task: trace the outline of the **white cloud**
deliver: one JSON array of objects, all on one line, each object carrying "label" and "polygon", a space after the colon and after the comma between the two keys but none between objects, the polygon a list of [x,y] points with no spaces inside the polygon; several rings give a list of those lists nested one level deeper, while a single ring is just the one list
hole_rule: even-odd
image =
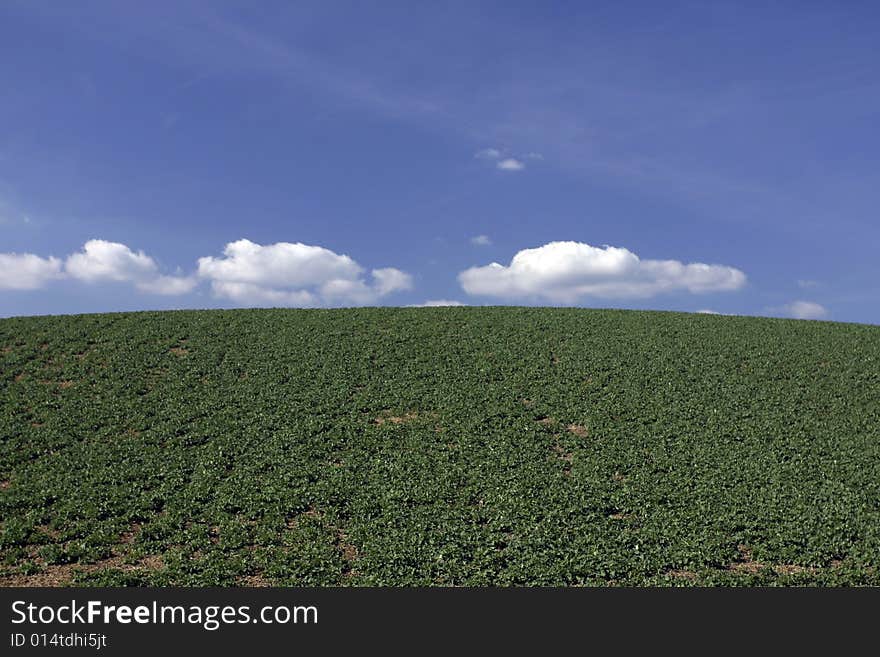
[{"label": "white cloud", "polygon": [[809,289],[813,288],[818,287],[819,283],[814,280],[805,279],[801,279],[797,281],[798,288],[799,287],[802,289]]},{"label": "white cloud", "polygon": [[97,239],[86,241],[81,252],[70,255],[66,260],[65,267],[67,274],[74,278],[88,282],[105,281],[135,281],[147,279],[155,275],[157,268],[156,262],[142,251],[135,253],[124,244]]},{"label": "white cloud", "polygon": [[149,293],[169,296],[184,294],[192,291],[198,283],[197,278],[190,276],[172,276],[159,274],[159,269],[156,261],[142,251],[135,252],[125,244],[97,239],[92,239],[85,243],[81,251],[68,256],[65,263],[65,272],[70,277],[87,283],[108,282],[126,282],[134,284],[138,290]]},{"label": "white cloud", "polygon": [[496,159],[500,158],[502,154],[501,151],[495,148],[487,148],[477,152],[475,155],[475,158],[482,159]]},{"label": "white cloud", "polygon": [[0,253],[0,289],[19,290],[34,290],[44,287],[50,280],[63,277],[62,266],[62,261],[54,257],[43,258],[34,254]]},{"label": "white cloud", "polygon": [[478,235],[471,238],[470,243],[476,246],[488,246],[492,244],[491,239],[486,235]]},{"label": "white cloud", "polygon": [[536,152],[530,152],[525,155],[526,159],[531,159],[540,161],[544,160],[544,156],[540,153]]},{"label": "white cloud", "polygon": [[198,259],[198,275],[213,281],[244,282],[268,287],[289,288],[302,288],[318,285],[334,279],[355,279],[362,273],[362,268],[348,256],[337,254],[323,247],[284,242],[263,246],[244,239],[226,244],[222,257],[203,257]]},{"label": "white cloud", "polygon": [[583,242],[550,242],[543,246],[518,252],[507,267],[497,263],[466,269],[457,278],[467,294],[514,299],[544,299],[559,303],[573,303],[584,297],[611,298],[645,298],[668,292],[685,291],[696,293],[736,290],[746,283],[746,275],[738,269],[726,266],[697,263],[686,264],[673,260],[642,260],[628,249],[606,246],[597,248]]},{"label": "white cloud", "polygon": [[363,276],[365,270],[347,255],[340,255],[326,248],[298,243],[281,242],[264,246],[242,239],[226,245],[222,257],[203,257],[198,259],[198,276],[211,281],[214,294],[244,304],[266,304],[290,306],[311,306],[324,304],[369,304],[388,294],[413,287],[409,274],[393,268],[376,269],[371,272],[372,282],[367,282]]},{"label": "white cloud", "polygon": [[709,309],[701,309],[696,311],[697,314],[702,314],[719,315],[720,313],[716,311]]},{"label": "white cloud", "polygon": [[408,307],[438,307],[461,306],[467,305],[459,301],[453,300],[448,300],[442,299],[440,300],[428,300],[420,304],[414,304]]},{"label": "white cloud", "polygon": [[150,293],[166,295],[175,295],[190,292],[199,282],[193,277],[159,275],[157,263],[142,251],[135,252],[123,244],[97,239],[86,241],[80,252],[69,255],[64,261],[53,257],[45,258],[32,254],[0,254],[0,289],[35,289],[45,286],[50,280],[66,278],[78,280],[86,283],[111,282],[125,282],[134,284],[138,290]]},{"label": "white cloud", "polygon": [[497,163],[497,168],[501,170],[510,171],[519,171],[525,169],[525,164],[519,160],[512,158],[505,158]]},{"label": "white cloud", "polygon": [[135,286],[140,290],[149,293],[163,295],[175,295],[184,294],[192,291],[199,282],[194,276],[173,276],[161,275],[152,279],[139,282]]},{"label": "white cloud", "polygon": [[272,289],[249,283],[226,281],[212,281],[212,290],[216,296],[230,299],[244,305],[259,306],[263,305],[303,307],[319,305],[318,297],[305,290],[299,290],[289,291]]},{"label": "white cloud", "polygon": [[344,305],[348,303],[356,305],[367,305],[376,300],[379,295],[362,279],[351,280],[347,279],[333,279],[320,286],[319,291],[320,296],[330,305]]},{"label": "white cloud", "polygon": [[827,309],[818,303],[798,300],[783,306],[782,310],[791,317],[798,319],[821,319],[827,317],[828,313]]},{"label": "white cloud", "polygon": [[380,296],[383,296],[398,291],[408,290],[413,287],[412,278],[410,275],[395,268],[383,268],[373,270],[371,273],[374,280],[374,287]]},{"label": "white cloud", "polygon": [[140,292],[162,295],[179,295],[192,292],[202,279],[210,281],[214,295],[248,305],[303,306],[354,304],[359,305],[370,304],[387,295],[413,287],[412,276],[395,268],[376,268],[366,276],[365,270],[351,258],[317,246],[279,242],[265,247],[243,239],[227,244],[221,257],[199,257],[196,275],[161,275],[157,262],[143,251],[134,251],[122,243],[94,239],[86,242],[81,249],[64,260],[28,254],[0,253],[0,289],[38,289],[53,279],[68,278],[91,284],[103,282],[130,283]]}]

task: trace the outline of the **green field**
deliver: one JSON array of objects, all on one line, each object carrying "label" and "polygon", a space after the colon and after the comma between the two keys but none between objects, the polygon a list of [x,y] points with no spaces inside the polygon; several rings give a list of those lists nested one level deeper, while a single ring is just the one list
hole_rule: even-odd
[{"label": "green field", "polygon": [[880,585],[880,326],[652,312],[522,308],[385,308],[381,309],[190,311],[0,319],[0,584],[7,585]]}]

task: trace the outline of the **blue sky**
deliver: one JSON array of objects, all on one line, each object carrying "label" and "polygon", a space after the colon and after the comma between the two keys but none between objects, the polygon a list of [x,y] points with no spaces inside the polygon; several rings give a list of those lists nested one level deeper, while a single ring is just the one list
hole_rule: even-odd
[{"label": "blue sky", "polygon": [[880,153],[880,11],[874,3],[476,3],[213,3],[43,2],[31,0],[0,5],[0,316],[146,309],[260,306],[408,305],[441,300],[472,304],[573,305],[787,316],[879,323]]}]

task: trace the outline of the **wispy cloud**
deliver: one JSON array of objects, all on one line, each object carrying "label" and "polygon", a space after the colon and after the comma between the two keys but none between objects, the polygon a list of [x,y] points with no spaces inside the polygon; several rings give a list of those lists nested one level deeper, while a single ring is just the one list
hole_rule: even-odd
[{"label": "wispy cloud", "polygon": [[473,237],[470,240],[471,244],[477,246],[489,246],[493,243],[488,235],[481,234]]},{"label": "wispy cloud", "polygon": [[[434,119],[443,112],[441,97],[424,87],[416,89],[411,85],[390,84],[383,72],[368,70],[355,60],[341,62],[299,45],[302,40],[276,35],[258,21],[244,19],[218,4],[182,3],[174,7],[174,21],[168,20],[167,9],[147,3],[118,5],[111,3],[96,10],[31,7],[31,11],[45,19],[108,44],[129,55],[135,53],[148,56],[195,77],[184,88],[203,81],[233,76],[252,77],[254,73],[274,76],[276,80],[310,88],[317,93],[381,117],[405,120]],[[278,16],[288,17],[307,10],[289,8],[277,11]]]},{"label": "wispy cloud", "polygon": [[474,157],[478,159],[488,159],[492,160],[500,158],[502,156],[502,152],[495,148],[485,148],[475,153]]},{"label": "wispy cloud", "polygon": [[785,305],[780,310],[785,314],[796,319],[811,319],[813,320],[826,318],[829,314],[827,309],[823,306],[817,303],[808,301],[798,300]]},{"label": "wispy cloud", "polygon": [[282,76],[286,76],[322,89],[335,96],[382,115],[397,118],[404,118],[410,115],[430,115],[440,112],[440,104],[424,97],[381,86],[364,71],[352,71],[332,65],[325,59],[318,57],[287,42],[255,29],[216,15],[206,14],[201,18],[215,35],[227,39],[264,68]]}]

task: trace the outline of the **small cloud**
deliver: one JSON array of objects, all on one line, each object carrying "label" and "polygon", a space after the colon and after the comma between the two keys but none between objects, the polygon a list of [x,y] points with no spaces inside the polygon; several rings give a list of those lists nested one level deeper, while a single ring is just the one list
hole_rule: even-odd
[{"label": "small cloud", "polygon": [[511,153],[505,149],[491,148],[486,148],[475,153],[475,158],[490,161],[494,161],[497,168],[504,171],[520,171],[526,168],[525,160],[531,160],[536,161],[544,159],[543,155],[537,152],[532,151],[520,156]]},{"label": "small cloud", "polygon": [[459,306],[463,306],[467,305],[459,301],[453,300],[428,300],[420,304],[414,304],[407,307],[438,307]]},{"label": "small cloud", "polygon": [[508,171],[519,171],[525,169],[525,164],[521,161],[514,158],[505,158],[497,163],[497,168],[501,170]]},{"label": "small cloud", "polygon": [[709,309],[701,309],[696,311],[697,314],[702,314],[719,315],[720,313],[716,311]]},{"label": "small cloud", "polygon": [[475,153],[475,158],[480,159],[492,159],[492,160],[500,158],[502,154],[501,151],[495,148],[486,148]]},{"label": "small cloud", "polygon": [[491,246],[492,242],[488,235],[478,235],[470,239],[471,244],[477,246]]},{"label": "small cloud", "polygon": [[822,319],[828,316],[828,312],[826,308],[816,302],[802,301],[798,300],[790,303],[782,307],[781,310],[791,317],[797,319]]},{"label": "small cloud", "polygon": [[797,281],[798,288],[799,287],[802,289],[810,289],[815,288],[819,286],[818,282],[814,280],[805,279],[801,279]]}]

